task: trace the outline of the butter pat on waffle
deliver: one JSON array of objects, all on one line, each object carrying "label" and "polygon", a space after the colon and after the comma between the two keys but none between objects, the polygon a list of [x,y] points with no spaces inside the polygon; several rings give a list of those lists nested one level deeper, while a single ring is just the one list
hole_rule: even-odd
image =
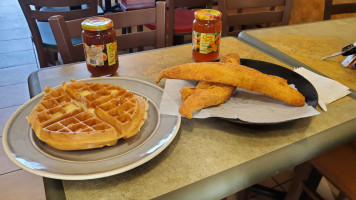
[{"label": "butter pat on waffle", "polygon": [[135,135],[139,132],[147,117],[148,104],[144,99],[118,86],[104,83],[86,82],[78,82],[72,79],[70,83],[63,82],[62,86],[54,89],[47,87],[45,89],[45,94],[43,98],[35,107],[27,118],[38,138],[54,148],[62,150],[77,150],[97,148],[115,145],[120,138],[126,139]]}]

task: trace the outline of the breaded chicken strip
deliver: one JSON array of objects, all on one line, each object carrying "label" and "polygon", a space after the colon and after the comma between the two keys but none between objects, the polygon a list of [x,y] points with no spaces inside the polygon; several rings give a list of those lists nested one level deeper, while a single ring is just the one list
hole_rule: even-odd
[{"label": "breaded chicken strip", "polygon": [[192,114],[196,111],[210,106],[218,105],[223,103],[231,97],[231,95],[236,88],[237,87],[223,84],[206,82],[200,82],[195,89],[194,87],[188,88],[184,88],[179,92],[181,92],[183,101],[180,107],[179,112],[188,119],[192,118]]},{"label": "breaded chicken strip", "polygon": [[240,60],[240,56],[236,53],[232,53],[228,54],[222,57],[220,60],[221,63],[226,63],[241,64]]},{"label": "breaded chicken strip", "polygon": [[[192,114],[196,111],[204,108],[221,104],[228,100],[231,96],[231,94],[235,91],[236,87],[228,85],[210,82],[200,81],[196,87],[190,87],[182,88],[180,91],[182,98],[182,102],[181,106],[179,110],[180,113],[187,118],[192,118]],[[240,64],[240,59],[239,55],[235,53],[232,53],[222,57],[220,61],[226,63],[233,63]]]},{"label": "breaded chicken strip", "polygon": [[229,63],[207,62],[203,62],[201,63],[189,63],[171,67],[161,71],[156,81],[158,83],[162,78],[179,79],[190,79],[218,83],[240,87],[252,91],[264,94],[271,97],[285,102],[291,105],[298,106],[303,106],[305,102],[305,97],[299,92],[288,85],[287,80],[276,76],[265,74],[257,70],[241,65]]}]

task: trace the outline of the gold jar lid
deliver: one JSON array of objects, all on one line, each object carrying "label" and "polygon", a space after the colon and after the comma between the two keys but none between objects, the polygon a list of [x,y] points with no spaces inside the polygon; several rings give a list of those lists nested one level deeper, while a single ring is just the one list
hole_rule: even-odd
[{"label": "gold jar lid", "polygon": [[196,18],[202,20],[220,20],[222,15],[222,13],[220,11],[212,9],[201,9],[199,10],[198,10],[194,13],[195,17]]},{"label": "gold jar lid", "polygon": [[102,17],[92,17],[85,20],[81,23],[81,25],[84,30],[93,31],[100,31],[107,30],[113,27],[113,22],[111,19]]}]

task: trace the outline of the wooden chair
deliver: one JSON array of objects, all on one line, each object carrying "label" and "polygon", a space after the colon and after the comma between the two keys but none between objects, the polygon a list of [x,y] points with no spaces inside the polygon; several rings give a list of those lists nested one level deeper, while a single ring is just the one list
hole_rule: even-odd
[{"label": "wooden chair", "polygon": [[[192,33],[194,14],[196,8],[212,8],[213,4],[213,0],[169,0],[168,9],[168,46],[172,46],[174,44],[182,44],[184,41],[184,36]],[[174,24],[174,26],[171,25]]]},{"label": "wooden chair", "polygon": [[124,11],[135,10],[149,8],[155,7],[155,0],[121,0],[119,4],[122,10]]},{"label": "wooden chair", "polygon": [[[120,6],[121,10],[125,12],[125,11],[136,10],[142,9],[151,8],[155,7],[156,1],[157,0],[121,0],[119,4],[118,5]],[[123,34],[130,33],[131,33],[132,29],[131,28],[133,27],[126,27],[128,28],[124,28],[122,31]],[[137,26],[137,32],[142,32],[143,30],[143,25],[141,25]],[[131,53],[134,51],[131,49],[129,49],[129,53]],[[144,49],[141,47],[140,46],[139,51],[141,51]]]},{"label": "wooden chair", "polygon": [[289,191],[285,199],[297,200],[295,199],[309,199],[318,200],[322,198],[316,191],[320,181],[323,176],[333,184],[340,192],[340,193],[337,199],[342,199],[346,197],[350,199],[356,199],[356,140],[353,141],[333,149],[317,157],[312,159],[308,162],[302,164],[295,168],[295,173],[293,181]]},{"label": "wooden chair", "polygon": [[[33,41],[35,45],[39,62],[41,68],[49,66],[54,64],[58,51],[56,43],[48,21],[49,18],[54,15],[62,15],[65,20],[69,20],[92,16],[97,15],[97,0],[18,0],[26,19],[31,32]],[[81,42],[81,38],[77,38],[72,41],[76,43]],[[70,7],[83,7],[83,9],[79,9],[71,10]]]},{"label": "wooden chair", "polygon": [[218,8],[222,13],[222,19],[223,25],[222,36],[237,36],[242,30],[259,27],[270,27],[272,23],[272,25],[287,25],[289,21],[293,0],[218,0]]},{"label": "wooden chair", "polygon": [[[170,46],[178,44],[182,44],[184,41],[184,36],[192,33],[193,22],[195,9],[200,8],[212,8],[213,4],[213,0],[167,0],[167,4],[168,8],[167,15],[168,20],[166,21],[167,25],[167,46]],[[147,27],[151,29],[155,29],[156,24],[148,24]],[[171,26],[172,23],[175,26]]]},{"label": "wooden chair", "polygon": [[350,13],[356,13],[356,2],[352,3],[339,3],[335,0],[325,0],[324,19],[324,20],[328,20],[331,19],[331,16],[334,15]]},{"label": "wooden chair", "polygon": [[[104,17],[112,19],[114,24],[114,29],[120,29],[127,27],[153,23],[157,23],[157,29],[140,32],[129,33],[127,34],[117,35],[117,43],[118,49],[126,49],[144,46],[154,46],[157,48],[165,47],[165,2],[157,2],[156,7],[147,9],[136,10],[103,15],[100,17]],[[58,48],[64,63],[70,63],[84,60],[83,44],[78,44],[74,45],[70,39],[81,35],[82,32],[81,23],[85,18],[75,20],[67,21],[64,20],[63,16],[52,16],[49,20],[55,38],[58,45]]]}]

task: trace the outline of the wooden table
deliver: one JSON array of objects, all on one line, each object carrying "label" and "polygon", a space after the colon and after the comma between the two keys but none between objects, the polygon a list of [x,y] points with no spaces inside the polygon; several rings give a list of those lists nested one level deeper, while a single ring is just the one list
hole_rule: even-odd
[{"label": "wooden table", "polygon": [[[178,134],[170,145],[160,154],[145,164],[124,173],[98,179],[77,181],[45,179],[46,193],[49,199],[53,198],[82,199],[101,198],[110,199],[220,199],[278,173],[290,167],[295,166],[338,145],[356,137],[356,101],[349,96],[342,100],[334,103],[328,107],[328,112],[323,112],[316,116],[275,125],[265,126],[242,125],[216,118],[200,119],[183,119]],[[166,48],[119,56],[120,64],[118,75],[122,77],[132,77],[154,83],[155,78],[162,69],[179,64],[191,62],[191,44]],[[54,86],[59,85],[64,81],[68,81],[72,78],[81,79],[90,77],[84,63],[76,63],[53,68],[48,68],[32,73],[29,78],[29,82],[31,97],[42,91],[45,86]],[[290,66],[233,37],[222,38],[221,47],[221,56],[233,52],[239,53],[242,58],[255,59],[278,64],[291,69]],[[158,85],[164,87],[164,81]]]}]

